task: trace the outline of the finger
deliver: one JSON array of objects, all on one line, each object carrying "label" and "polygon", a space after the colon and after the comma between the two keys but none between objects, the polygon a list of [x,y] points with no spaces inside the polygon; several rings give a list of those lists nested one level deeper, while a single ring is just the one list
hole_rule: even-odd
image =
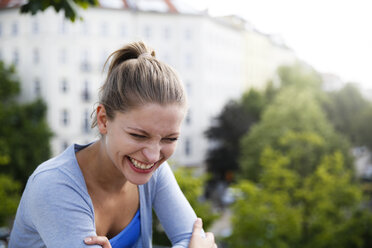
[{"label": "finger", "polygon": [[84,242],[89,245],[97,244],[102,246],[102,248],[112,248],[108,239],[104,236],[92,236],[84,239]]},{"label": "finger", "polygon": [[203,223],[202,225],[202,220],[201,218],[197,218],[195,222],[194,223],[193,230],[193,234],[200,234],[202,229]]},{"label": "finger", "polygon": [[214,239],[214,234],[211,232],[206,232],[205,235],[206,239],[207,239],[214,243],[215,237]]}]

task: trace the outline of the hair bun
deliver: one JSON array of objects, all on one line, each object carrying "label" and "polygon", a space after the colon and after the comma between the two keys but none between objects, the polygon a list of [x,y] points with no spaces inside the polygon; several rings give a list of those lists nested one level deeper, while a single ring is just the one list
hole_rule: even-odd
[{"label": "hair bun", "polygon": [[138,56],[138,60],[140,58],[147,58],[145,57],[151,58],[155,58],[155,52],[153,49],[151,52],[146,52],[142,53]]},{"label": "hair bun", "polygon": [[118,66],[122,63],[128,60],[135,59],[144,58],[148,57],[149,58],[155,58],[155,51],[147,46],[146,44],[141,41],[137,42],[133,42],[114,52],[108,57],[104,66],[105,67],[107,63],[112,57],[112,61],[110,63],[109,69],[108,73],[111,74],[112,71]]}]

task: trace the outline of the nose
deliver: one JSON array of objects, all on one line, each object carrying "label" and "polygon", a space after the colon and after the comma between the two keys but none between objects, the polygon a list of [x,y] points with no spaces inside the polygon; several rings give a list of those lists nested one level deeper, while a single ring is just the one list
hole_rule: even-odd
[{"label": "nose", "polygon": [[154,163],[158,161],[160,158],[160,145],[157,143],[152,143],[143,148],[142,152],[146,160],[146,162],[150,163]]}]

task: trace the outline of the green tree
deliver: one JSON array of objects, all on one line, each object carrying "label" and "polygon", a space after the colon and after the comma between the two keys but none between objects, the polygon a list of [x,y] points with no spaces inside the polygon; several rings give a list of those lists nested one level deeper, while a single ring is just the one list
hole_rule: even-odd
[{"label": "green tree", "polygon": [[[297,156],[297,160],[293,160],[290,168],[295,169],[304,176],[313,171],[324,154],[328,154],[338,150],[342,151],[346,158],[346,164],[350,169],[352,166],[352,159],[349,155],[349,145],[346,139],[335,132],[332,126],[328,121],[321,107],[320,103],[322,96],[319,90],[317,78],[315,75],[313,85],[293,82],[285,82],[284,80],[301,80],[301,77],[307,83],[311,77],[308,74],[296,76],[283,76],[282,82],[284,86],[282,86],[271,104],[265,110],[260,121],[257,125],[253,126],[250,132],[243,136],[241,143],[241,147],[240,167],[242,171],[241,178],[249,179],[257,182],[262,168],[259,161],[261,152],[268,146],[272,147],[281,151],[290,151]],[[298,70],[298,74],[304,73]],[[295,72],[289,73],[286,74],[295,74]],[[296,67],[291,70],[297,70]]]},{"label": "green tree", "polygon": [[54,8],[56,12],[63,10],[64,12],[65,18],[69,19],[73,21],[80,17],[78,13],[78,8],[80,7],[85,9],[91,6],[98,6],[98,0],[28,0],[25,4],[21,6],[20,11],[22,13],[30,13],[34,15],[41,11],[43,11],[50,7]]},{"label": "green tree", "polygon": [[[243,180],[236,186],[239,192],[238,198],[232,207],[233,215],[232,222],[233,232],[228,241],[233,247],[331,247],[369,247],[372,241],[369,221],[372,217],[372,214],[365,208],[361,188],[355,179],[349,144],[345,137],[336,132],[323,111],[322,104],[326,103],[327,97],[320,89],[320,81],[315,72],[309,69],[300,69],[296,66],[292,68],[280,68],[279,73],[282,84],[272,103],[265,108],[260,122],[252,127],[251,131],[243,137],[241,143],[242,155],[240,160]],[[364,111],[364,120],[368,120],[369,111]]]},{"label": "green tree", "polygon": [[19,203],[21,191],[21,184],[15,181],[10,177],[9,176],[0,174],[0,203],[1,201],[0,208],[0,226],[8,225],[11,217],[15,216],[16,211]]},{"label": "green tree", "polygon": [[268,147],[262,154],[261,159],[264,170],[259,184],[255,185],[252,181],[244,180],[240,181],[235,187],[239,192],[237,200],[233,205],[232,210],[233,215],[232,220],[232,234],[228,239],[228,243],[233,247],[239,248],[248,247],[257,248],[259,247],[264,248],[279,247],[277,248],[295,247],[301,236],[301,206],[296,206],[293,202],[293,195],[299,183],[299,176],[288,168],[289,158],[284,156]]},{"label": "green tree", "polygon": [[237,101],[231,101],[226,104],[224,108],[215,120],[215,125],[211,126],[206,132],[206,136],[215,145],[208,151],[206,160],[207,166],[207,170],[210,174],[209,186],[213,188],[216,182],[221,181],[231,182],[234,178],[234,174],[239,170],[239,166],[238,159],[240,155],[239,145],[239,141],[242,136],[250,130],[251,126],[259,121],[262,112],[265,106],[267,105],[275,91],[271,83],[263,93],[254,89],[251,89],[247,92]]},{"label": "green tree", "polygon": [[368,101],[364,99],[360,92],[354,85],[350,84],[346,84],[340,91],[333,92],[328,93],[327,99],[323,104],[324,109],[327,114],[328,118],[331,122],[337,131],[344,134],[355,145],[365,145],[365,142],[370,143],[365,138],[364,126],[365,122],[372,118],[372,111],[371,105]]},{"label": "green tree", "polygon": [[299,201],[303,206],[303,220],[302,227],[303,233],[301,241],[302,247],[336,247],[348,247],[338,241],[338,233],[351,221],[351,217],[357,210],[360,206],[362,202],[362,192],[359,185],[354,183],[352,172],[344,166],[343,155],[338,152],[334,152],[336,153],[325,156],[317,168],[315,172],[304,180],[303,187],[298,190]]},{"label": "green tree", "polygon": [[[237,201],[232,205],[232,235],[227,239],[231,247],[260,247],[266,248],[277,247],[281,248],[298,247],[332,247],[336,248],[367,247],[371,244],[370,228],[372,224],[364,219],[371,220],[371,213],[367,210],[362,208],[362,193],[359,185],[354,182],[352,171],[345,166],[343,156],[340,152],[324,155],[315,171],[309,174],[304,178],[296,171],[290,168],[292,161],[298,159],[293,153],[279,151],[267,146],[261,153],[260,160],[263,169],[257,184],[243,179],[236,187],[239,192]],[[351,228],[356,228],[354,232]]]},{"label": "green tree", "polygon": [[321,90],[322,82],[321,78],[317,72],[312,68],[307,65],[301,63],[297,63],[291,66],[282,66],[278,68],[277,72],[280,79],[280,83],[282,88],[288,87],[289,86],[293,86],[300,89],[307,90],[314,90],[318,91]]},{"label": "green tree", "polygon": [[30,103],[21,104],[17,100],[20,89],[18,80],[16,76],[14,67],[9,67],[0,61],[0,149],[0,173],[4,174],[8,174],[13,178],[20,182],[24,187],[29,176],[39,164],[50,157],[50,150],[49,141],[51,136],[51,132],[45,119],[46,113],[46,106],[40,99]]},{"label": "green tree", "polygon": [[360,145],[364,145],[368,147],[371,152],[372,150],[372,127],[371,122],[372,124],[372,105],[370,102],[369,104],[363,111],[359,112],[360,114],[356,120],[355,120],[357,123],[356,127],[358,138],[358,144]]}]

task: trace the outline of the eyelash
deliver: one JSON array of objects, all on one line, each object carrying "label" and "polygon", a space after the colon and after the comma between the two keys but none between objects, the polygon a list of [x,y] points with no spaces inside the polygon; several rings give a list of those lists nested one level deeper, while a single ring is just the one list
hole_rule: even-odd
[{"label": "eyelash", "polygon": [[[133,133],[130,133],[130,135],[134,137],[139,139],[143,139],[147,137],[146,136]],[[178,140],[178,136],[177,138],[165,138],[163,139],[170,142],[174,142]]]},{"label": "eyelash", "polygon": [[132,133],[130,135],[136,138],[146,138],[146,136]]}]

